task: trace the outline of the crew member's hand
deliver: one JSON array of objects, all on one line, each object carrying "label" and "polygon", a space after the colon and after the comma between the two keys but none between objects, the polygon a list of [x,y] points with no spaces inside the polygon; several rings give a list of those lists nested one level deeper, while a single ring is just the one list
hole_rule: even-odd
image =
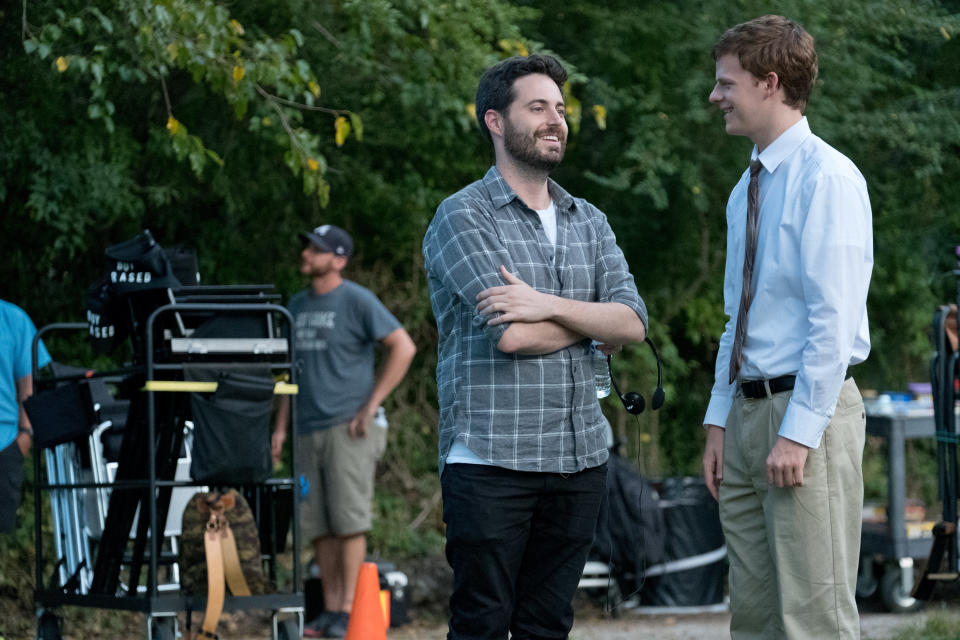
[{"label": "crew member's hand", "polygon": [[766,461],[768,483],[781,488],[803,485],[803,472],[809,448],[801,444],[783,437],[779,437]]},{"label": "crew member's hand", "polygon": [[717,425],[705,425],[707,429],[706,440],[703,457],[703,466],[705,482],[707,487],[714,499],[718,501],[718,491],[723,478],[723,448],[725,429]]},{"label": "crew member's hand", "polygon": [[31,446],[32,438],[30,434],[25,432],[19,432],[16,438],[17,444],[21,451],[22,455],[26,458],[29,452]]},{"label": "crew member's hand", "polygon": [[489,319],[488,324],[495,325],[507,322],[536,322],[549,319],[549,295],[538,292],[508,271],[502,264],[500,268],[501,273],[508,284],[483,290],[477,296],[478,303],[476,308],[477,314],[492,314],[498,312],[502,315]]},{"label": "crew member's hand", "polygon": [[280,464],[283,447],[286,437],[286,429],[276,429],[271,436],[271,451],[274,464]]},{"label": "crew member's hand", "polygon": [[364,407],[358,412],[352,420],[348,429],[348,433],[351,438],[362,438],[366,437],[370,426],[375,415],[376,410],[370,411]]}]

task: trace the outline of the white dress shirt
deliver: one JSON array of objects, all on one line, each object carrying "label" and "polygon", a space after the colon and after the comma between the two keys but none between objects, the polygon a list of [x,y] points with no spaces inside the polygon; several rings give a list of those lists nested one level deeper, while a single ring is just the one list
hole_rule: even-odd
[{"label": "white dress shirt", "polygon": [[[847,367],[864,361],[870,349],[866,302],[873,262],[871,209],[865,179],[852,162],[812,133],[804,116],[758,155],[756,146],[751,154],[764,164],[759,176],[760,221],[754,276],[754,298],[750,307],[740,380],[767,379],[790,374],[797,375],[794,391],[779,430],[779,435],[815,449],[834,412]],[[725,426],[737,386],[728,382],[728,371],[742,286],[749,169],[733,189],[727,205],[727,248],[723,305],[728,318],[719,346],[714,384],[704,423]]]}]

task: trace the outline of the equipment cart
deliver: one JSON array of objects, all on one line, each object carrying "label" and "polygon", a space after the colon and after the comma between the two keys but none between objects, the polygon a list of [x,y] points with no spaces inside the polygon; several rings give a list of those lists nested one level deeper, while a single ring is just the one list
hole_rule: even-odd
[{"label": "equipment cart", "polygon": [[[147,639],[174,640],[180,636],[178,614],[186,611],[187,624],[199,631],[193,612],[203,613],[207,598],[182,591],[178,563],[180,514],[194,492],[225,485],[190,477],[203,425],[193,419],[191,395],[213,392],[231,372],[265,370],[276,394],[288,394],[295,404],[297,391],[291,317],[270,286],[182,287],[165,291],[168,302],[145,312],[133,310],[134,364],[102,372],[57,368],[51,376],[40,378],[36,369],[38,340],[55,331],[91,330],[94,322],[51,324],[40,329],[34,342],[34,395],[30,400],[36,435],[34,451],[35,495],[37,639],[61,640],[63,622],[56,609],[62,605],[143,612]],[[226,595],[223,610],[272,610],[272,638],[286,640],[302,638],[304,603],[299,557],[297,472],[295,462],[290,475],[232,484],[247,497],[259,529],[261,559],[267,578],[278,586],[277,592],[247,596]],[[42,494],[50,495],[55,557],[44,553],[41,524]],[[286,568],[278,562],[292,522],[292,564]],[[296,423],[290,428],[290,441],[296,461]],[[269,423],[263,435],[269,455]],[[41,474],[41,456],[45,458],[46,482]]]},{"label": "equipment cart", "polygon": [[958,443],[960,439],[960,341],[958,337],[958,311],[960,307],[960,245],[953,249],[958,263],[952,274],[957,277],[957,303],[939,307],[934,314],[933,335],[935,349],[930,367],[936,426],[939,495],[942,505],[942,518],[933,528],[934,539],[925,570],[913,592],[914,597],[923,600],[931,599],[936,583],[956,581],[960,576],[960,540],[957,535],[958,519],[958,501],[960,497],[960,463],[958,459]]},{"label": "equipment cart", "polygon": [[[883,438],[887,444],[887,518],[880,522],[864,521],[862,529],[860,566],[857,578],[857,596],[868,597],[879,589],[881,600],[887,610],[894,612],[908,612],[920,608],[923,603],[910,595],[915,579],[914,568],[915,560],[924,558],[929,554],[932,541],[930,537],[910,531],[906,517],[906,463],[905,448],[907,439],[933,438],[935,431],[933,416],[901,412],[875,413],[868,411],[866,419],[866,434]],[[884,569],[878,576],[875,570],[876,558]]]}]

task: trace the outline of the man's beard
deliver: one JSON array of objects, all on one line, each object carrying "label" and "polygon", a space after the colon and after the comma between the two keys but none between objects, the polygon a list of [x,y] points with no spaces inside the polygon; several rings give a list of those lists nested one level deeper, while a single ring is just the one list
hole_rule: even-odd
[{"label": "man's beard", "polygon": [[321,278],[326,276],[333,269],[332,265],[328,264],[318,266],[311,263],[302,262],[301,267],[301,273],[309,278]]},{"label": "man's beard", "polygon": [[564,155],[566,142],[561,131],[558,127],[555,133],[560,141],[560,149],[559,154],[548,154],[537,150],[537,139],[535,135],[528,134],[514,127],[508,117],[504,121],[504,140],[505,150],[516,160],[538,170],[549,172],[559,165]]}]

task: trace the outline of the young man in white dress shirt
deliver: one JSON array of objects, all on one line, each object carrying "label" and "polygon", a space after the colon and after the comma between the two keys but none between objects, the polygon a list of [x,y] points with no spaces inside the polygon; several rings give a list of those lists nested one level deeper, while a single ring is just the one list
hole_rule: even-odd
[{"label": "young man in white dress shirt", "polygon": [[[871,210],[865,180],[853,163],[812,133],[803,112],[818,73],[813,39],[799,24],[779,16],[765,16],[730,28],[715,46],[716,84],[709,98],[722,111],[727,134],[748,136],[754,143],[751,170],[746,170],[728,198],[724,305],[729,318],[719,346],[713,391],[704,421],[708,433],[703,461],[706,484],[718,502],[730,560],[731,638],[859,638],[859,619],[855,599],[863,494],[861,466],[865,424],[862,398],[847,368],[865,360],[870,350],[866,302],[873,262]],[[751,241],[749,206],[757,212]]]}]

